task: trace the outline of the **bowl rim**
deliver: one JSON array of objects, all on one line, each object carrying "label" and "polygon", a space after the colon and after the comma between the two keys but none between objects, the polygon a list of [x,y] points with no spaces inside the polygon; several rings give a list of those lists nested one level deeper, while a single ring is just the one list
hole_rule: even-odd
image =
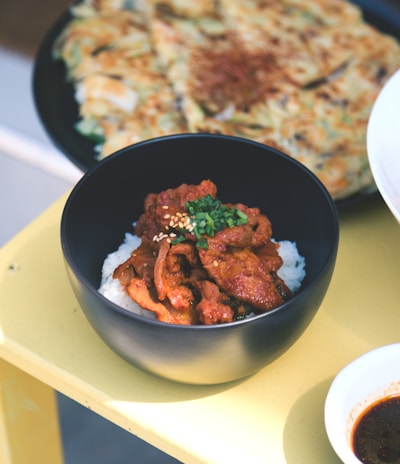
[{"label": "bowl rim", "polygon": [[197,139],[210,138],[242,143],[246,145],[253,145],[284,159],[299,168],[309,176],[319,187],[326,199],[332,220],[333,232],[335,239],[332,247],[322,267],[320,273],[313,281],[308,284],[307,288],[314,286],[323,278],[326,270],[336,258],[339,241],[339,219],[337,207],[332,197],[324,185],[311,170],[290,156],[270,146],[244,138],[220,134],[198,133],[185,133],[163,136],[142,141],[123,148],[106,157],[86,172],[75,185],[69,194],[62,212],[60,228],[61,245],[64,258],[77,277],[90,293],[98,298],[118,313],[130,319],[132,318],[151,325],[166,327],[173,327],[179,330],[225,330],[247,324],[264,317],[270,317],[276,313],[284,311],[291,305],[293,301],[302,298],[302,291],[298,292],[290,299],[272,310],[237,321],[222,324],[206,325],[182,325],[163,322],[136,314],[114,303],[102,295],[86,278],[75,263],[66,240],[66,223],[68,212],[81,187],[87,179],[116,159],[122,156],[129,156],[132,151],[143,146],[161,143],[167,140],[192,138]]},{"label": "bowl rim", "polygon": [[393,200],[389,195],[385,187],[380,174],[380,162],[375,149],[377,143],[375,127],[379,124],[380,115],[382,106],[390,96],[393,90],[399,86],[400,82],[400,68],[397,71],[393,73],[384,85],[377,97],[371,110],[368,122],[366,140],[368,160],[374,180],[379,192],[392,213],[399,223],[400,221],[400,208],[396,206]]}]

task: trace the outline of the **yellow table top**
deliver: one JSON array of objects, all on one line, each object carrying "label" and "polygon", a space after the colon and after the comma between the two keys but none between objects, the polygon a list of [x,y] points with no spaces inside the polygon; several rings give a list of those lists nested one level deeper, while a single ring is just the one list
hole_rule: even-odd
[{"label": "yellow table top", "polygon": [[313,463],[336,464],[340,462],[330,445],[324,427],[323,411],[325,398],[331,382],[338,371],[354,358],[375,347],[399,341],[400,313],[399,297],[400,227],[379,198],[344,212],[340,217],[341,233],[336,269],[326,297],[316,317],[301,338],[280,358],[247,380],[216,386],[190,386],[177,384],[151,376],[129,365],[110,350],[96,334],[85,318],[70,288],[64,267],[59,238],[59,224],[65,195],[0,250],[0,353],[1,357],[129,431],[186,463],[241,463],[308,464]]}]

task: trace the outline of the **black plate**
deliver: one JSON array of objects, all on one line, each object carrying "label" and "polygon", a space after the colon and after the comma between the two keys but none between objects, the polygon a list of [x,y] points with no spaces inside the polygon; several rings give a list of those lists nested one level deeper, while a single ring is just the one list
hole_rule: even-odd
[{"label": "black plate", "polygon": [[[76,131],[74,126],[78,119],[78,106],[74,98],[74,90],[72,85],[66,81],[66,70],[62,62],[53,60],[51,54],[53,43],[64,27],[71,18],[71,14],[67,10],[47,33],[39,49],[35,62],[33,76],[33,91],[36,108],[42,123],[53,143],[78,167],[85,172],[98,163],[95,158],[95,145]],[[365,19],[383,31],[391,34],[400,39],[400,0],[354,0],[353,2],[361,7],[364,13]],[[347,200],[342,200],[337,202],[338,207],[342,207],[356,203],[371,195],[371,193],[359,193]]]}]

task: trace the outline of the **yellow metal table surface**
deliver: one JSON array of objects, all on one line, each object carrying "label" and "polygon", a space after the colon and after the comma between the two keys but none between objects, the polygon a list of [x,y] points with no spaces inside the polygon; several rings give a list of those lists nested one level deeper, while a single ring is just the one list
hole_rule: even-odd
[{"label": "yellow metal table surface", "polygon": [[122,360],[103,343],[86,320],[71,290],[64,267],[59,238],[60,217],[66,197],[62,198],[0,250],[0,355],[4,360],[168,453],[186,463],[241,463],[308,464],[313,463],[336,464],[340,463],[330,445],[324,427],[323,411],[325,398],[331,382],[338,371],[354,358],[375,347],[399,341],[400,313],[399,301],[400,227],[379,198],[342,213],[340,219],[341,234],[337,262],[330,288],[316,317],[301,338],[280,358],[247,380],[216,386],[187,386],[163,380],[140,371]]}]

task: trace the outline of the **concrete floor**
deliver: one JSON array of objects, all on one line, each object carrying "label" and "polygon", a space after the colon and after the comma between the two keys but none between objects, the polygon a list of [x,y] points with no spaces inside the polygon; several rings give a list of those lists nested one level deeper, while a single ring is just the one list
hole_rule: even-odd
[{"label": "concrete floor", "polygon": [[65,464],[176,464],[178,461],[115,425],[107,421],[78,404],[59,394],[58,401],[65,457]]}]

